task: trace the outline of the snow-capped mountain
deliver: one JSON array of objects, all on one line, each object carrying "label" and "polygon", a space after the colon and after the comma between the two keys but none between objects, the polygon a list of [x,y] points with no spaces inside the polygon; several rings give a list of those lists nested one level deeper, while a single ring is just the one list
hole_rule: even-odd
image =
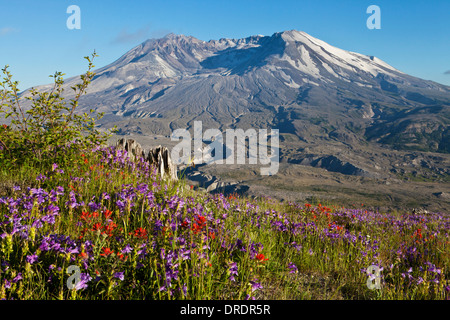
[{"label": "snow-capped mountain", "polygon": [[[294,134],[303,141],[312,141],[320,138],[344,140],[349,143],[367,139],[403,147],[405,140],[411,148],[427,148],[432,151],[449,152],[448,112],[450,103],[450,87],[410,76],[398,70],[376,57],[363,55],[337,48],[304,32],[293,30],[266,36],[253,36],[242,39],[225,39],[204,41],[188,36],[170,34],[163,38],[147,40],[125,54],[113,63],[95,71],[96,75],[80,102],[82,108],[105,112],[104,126],[118,125],[122,132],[170,134],[176,128],[189,128],[194,120],[202,120],[205,126],[223,129],[236,126],[249,127],[277,127],[281,132]],[[67,88],[79,82],[79,76],[66,80]],[[140,126],[130,125],[140,119]]]}]

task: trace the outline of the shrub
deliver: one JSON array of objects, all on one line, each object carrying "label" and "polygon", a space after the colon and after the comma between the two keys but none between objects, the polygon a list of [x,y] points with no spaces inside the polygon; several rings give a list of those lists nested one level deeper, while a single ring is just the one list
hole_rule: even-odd
[{"label": "shrub", "polygon": [[95,123],[104,116],[102,112],[93,117],[94,109],[81,115],[76,113],[80,97],[84,94],[95,74],[91,70],[95,67],[92,61],[97,55],[94,50],[93,55],[84,57],[88,62],[88,71],[81,76],[81,82],[72,87],[76,95],[68,104],[64,101],[63,92],[63,73],[57,72],[49,77],[54,78],[54,85],[49,92],[39,92],[33,87],[30,91],[30,96],[23,97],[31,102],[31,106],[27,111],[20,103],[22,98],[19,92],[17,81],[13,81],[7,65],[2,69],[4,77],[1,83],[0,94],[1,101],[0,108],[0,116],[11,119],[10,125],[3,124],[0,128],[0,162],[3,168],[26,164],[47,169],[53,162],[62,164],[72,162],[79,152],[95,145],[100,145],[105,143],[115,128],[107,132],[101,132],[95,128]]}]

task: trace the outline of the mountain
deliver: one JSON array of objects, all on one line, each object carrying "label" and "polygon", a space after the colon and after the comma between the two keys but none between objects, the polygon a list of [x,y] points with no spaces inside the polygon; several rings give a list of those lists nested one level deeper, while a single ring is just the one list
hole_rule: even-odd
[{"label": "mountain", "polygon": [[[100,124],[104,129],[118,125],[120,135],[134,134],[150,144],[160,142],[156,137],[169,137],[176,128],[192,128],[194,119],[203,121],[203,128],[217,128],[223,131],[229,128],[278,128],[280,132],[280,155],[283,163],[313,167],[348,175],[379,178],[418,179],[448,182],[450,143],[450,87],[403,73],[376,57],[364,55],[337,48],[304,32],[293,30],[266,36],[257,35],[241,39],[224,39],[203,41],[190,36],[170,34],[160,39],[150,39],[137,46],[109,65],[95,71],[96,75],[80,102],[81,111],[92,109],[106,113]],[[79,82],[79,76],[65,80],[67,88]]]},{"label": "mountain", "polygon": [[[407,75],[377,58],[343,50],[332,46],[303,32],[293,30],[273,34],[272,36],[253,36],[243,39],[226,39],[202,41],[192,37],[170,34],[161,39],[151,39],[132,49],[113,63],[97,70],[87,94],[81,101],[81,105],[106,113],[108,122],[132,119],[161,119],[160,124],[149,130],[155,133],[169,135],[173,129],[191,127],[193,119],[202,120],[206,126],[225,129],[237,125],[263,127],[279,127],[282,133],[294,134],[304,141],[314,140],[316,134],[331,139],[340,139],[351,143],[356,139],[376,141],[403,149],[412,149],[442,152],[450,152],[448,127],[450,98],[450,87]],[[76,77],[67,80],[67,86],[71,86],[80,80]],[[148,132],[141,128],[136,131]]]}]

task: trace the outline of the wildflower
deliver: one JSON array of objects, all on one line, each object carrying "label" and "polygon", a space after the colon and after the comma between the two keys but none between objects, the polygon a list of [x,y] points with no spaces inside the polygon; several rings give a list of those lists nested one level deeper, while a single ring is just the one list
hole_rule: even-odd
[{"label": "wildflower", "polygon": [[298,269],[296,265],[293,263],[289,263],[288,268],[291,269],[289,273],[298,273]]},{"label": "wildflower", "polygon": [[63,195],[64,193],[64,188],[61,186],[57,186],[56,189],[56,194],[59,195]]},{"label": "wildflower", "polygon": [[12,281],[13,283],[17,283],[18,281],[22,279],[22,273],[18,273],[18,274]]},{"label": "wildflower", "polygon": [[197,223],[201,226],[205,226],[204,225],[206,222],[206,218],[203,216],[198,216],[196,219]]},{"label": "wildflower", "polygon": [[125,261],[127,260],[128,256],[125,256],[121,253],[117,253],[117,257],[118,256],[120,260]]},{"label": "wildflower", "polygon": [[28,263],[32,264],[38,260],[38,256],[35,254],[31,255],[27,255],[26,260]]},{"label": "wildflower", "polygon": [[112,232],[117,226],[112,220],[105,228],[106,232],[110,237],[112,233]]},{"label": "wildflower", "polygon": [[104,256],[108,256],[114,253],[115,252],[110,250],[112,249],[108,248],[104,248],[103,246],[102,251],[104,252],[99,255]]},{"label": "wildflower", "polygon": [[110,215],[111,217],[112,212],[109,210],[105,210],[104,213],[105,219],[109,219]]},{"label": "wildflower", "polygon": [[132,248],[128,243],[121,251],[121,253],[128,253],[132,252],[133,249]]},{"label": "wildflower", "polygon": [[105,192],[106,193],[102,193],[102,200],[109,200],[110,199],[110,195],[109,194]]},{"label": "wildflower", "polygon": [[81,220],[83,220],[87,221],[91,216],[89,213],[89,212],[82,211],[81,218]]},{"label": "wildflower", "polygon": [[232,262],[229,264],[229,268],[230,267],[228,271],[229,279],[231,281],[235,281],[235,280],[234,276],[236,275],[237,277],[238,273],[238,269],[237,264],[238,263]]},{"label": "wildflower", "polygon": [[45,175],[39,174],[36,179],[36,180],[40,181],[44,181],[48,179],[47,178]]},{"label": "wildflower", "polygon": [[259,289],[261,289],[264,287],[261,284],[255,281],[250,281],[250,283],[252,287],[252,292],[253,292]]},{"label": "wildflower", "polygon": [[96,231],[101,229],[102,226],[101,223],[95,223],[93,226],[92,231]]},{"label": "wildflower", "polygon": [[87,253],[83,252],[81,252],[78,256],[82,259],[87,259],[88,257]]},{"label": "wildflower", "polygon": [[139,228],[134,231],[134,236],[139,237],[137,238],[145,239],[147,237],[147,233],[146,229],[145,229],[141,227]]},{"label": "wildflower", "polygon": [[187,228],[189,223],[187,221],[183,221],[181,225],[183,228]]},{"label": "wildflower", "polygon": [[80,281],[76,284],[75,288],[76,290],[85,289],[88,287],[86,283],[93,279],[92,278],[89,274],[85,273],[80,273]]},{"label": "wildflower", "polygon": [[264,254],[260,253],[255,256],[255,257],[259,262],[263,262],[268,260],[268,258],[265,258]]},{"label": "wildflower", "polygon": [[114,278],[116,278],[122,281],[124,280],[124,272],[117,272],[115,273],[114,274]]}]

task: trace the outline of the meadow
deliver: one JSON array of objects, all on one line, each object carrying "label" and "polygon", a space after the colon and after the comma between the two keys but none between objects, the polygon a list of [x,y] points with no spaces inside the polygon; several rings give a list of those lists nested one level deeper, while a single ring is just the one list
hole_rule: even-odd
[{"label": "meadow", "polygon": [[[448,299],[450,295],[449,270],[450,248],[449,244],[450,216],[446,213],[413,214],[408,212],[373,212],[362,207],[348,209],[327,204],[283,203],[269,198],[253,199],[236,196],[213,195],[193,189],[182,178],[178,181],[161,180],[154,168],[142,159],[130,161],[126,152],[111,146],[98,146],[79,155],[70,165],[54,164],[45,173],[26,165],[15,171],[1,169],[0,223],[0,299],[205,299],[210,300],[233,299]],[[367,271],[370,266],[379,267],[380,288],[369,288],[368,281],[376,284],[375,274],[371,278]],[[77,266],[82,272],[71,290],[69,266]]]}]

